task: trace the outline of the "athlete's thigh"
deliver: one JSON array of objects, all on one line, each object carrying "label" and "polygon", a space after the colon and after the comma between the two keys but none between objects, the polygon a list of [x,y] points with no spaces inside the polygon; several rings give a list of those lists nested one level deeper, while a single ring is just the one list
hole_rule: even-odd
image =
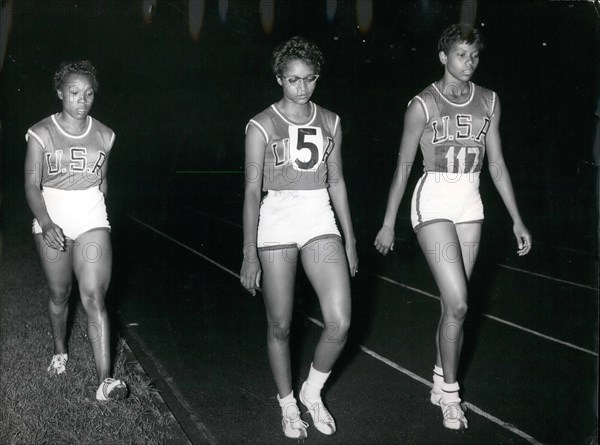
[{"label": "athlete's thigh", "polygon": [[349,320],[351,309],[350,281],[347,260],[344,246],[340,238],[333,237],[316,240],[303,247],[301,255],[302,265],[319,299],[324,319]]},{"label": "athlete's thigh", "polygon": [[65,243],[65,251],[59,251],[47,246],[43,239],[42,234],[35,234],[34,237],[43,270],[50,289],[55,290],[63,289],[71,286],[73,277],[73,265],[72,261],[73,249],[73,243],[69,242]]},{"label": "athlete's thigh", "polygon": [[263,250],[258,252],[262,270],[261,287],[269,321],[274,320],[281,320],[279,321],[291,320],[293,309],[294,292],[298,255],[298,248],[287,248],[283,249]]},{"label": "athlete's thigh", "polygon": [[101,228],[88,231],[80,235],[75,241],[74,245],[73,262],[75,274],[81,288],[86,289],[98,289],[104,294],[107,290],[110,282],[112,270],[112,246],[109,230]]},{"label": "athlete's thigh", "polygon": [[481,236],[482,225],[479,221],[475,223],[462,223],[456,225],[456,230],[460,243],[462,251],[463,264],[467,278],[470,278],[476,261],[479,249]]},{"label": "athlete's thigh", "polygon": [[422,226],[417,232],[417,237],[422,250],[443,298],[447,298],[451,296],[466,295],[466,287],[467,287],[465,270],[463,266],[462,253],[459,238],[454,223],[447,221],[441,221]]}]

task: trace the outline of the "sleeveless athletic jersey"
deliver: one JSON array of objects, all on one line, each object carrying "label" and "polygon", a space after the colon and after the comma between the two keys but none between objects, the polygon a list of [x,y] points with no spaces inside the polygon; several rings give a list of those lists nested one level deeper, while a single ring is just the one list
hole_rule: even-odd
[{"label": "sleeveless athletic jersey", "polygon": [[334,137],[339,127],[339,116],[311,102],[311,115],[308,121],[304,124],[293,123],[280,112],[274,104],[260,113],[250,120],[246,127],[246,133],[250,125],[255,126],[262,134],[266,142],[263,175],[262,191],[273,190],[313,190],[328,187],[327,180],[327,159],[334,146]]},{"label": "sleeveless athletic jersey", "polygon": [[417,100],[422,104],[426,117],[426,125],[420,140],[420,145],[424,160],[424,171],[455,173],[476,173],[481,171],[485,150],[485,137],[488,132],[496,101],[496,95],[493,91],[480,87],[470,82],[470,97],[465,103],[459,104],[451,102],[442,95],[435,84],[431,84],[409,102]]},{"label": "sleeveless athletic jersey", "polygon": [[25,137],[28,142],[31,136],[37,141],[39,148],[43,153],[43,163],[41,183],[43,187],[65,190],[82,190],[99,186],[102,181],[101,169],[114,142],[115,134],[110,128],[89,116],[87,118],[87,127],[84,133],[80,135],[72,135],[60,126],[56,119],[56,114],[42,120],[29,129]]}]

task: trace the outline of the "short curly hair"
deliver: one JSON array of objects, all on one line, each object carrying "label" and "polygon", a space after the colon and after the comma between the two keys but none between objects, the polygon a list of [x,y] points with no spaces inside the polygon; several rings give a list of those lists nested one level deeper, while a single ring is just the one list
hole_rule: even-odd
[{"label": "short curly hair", "polygon": [[66,62],[62,62],[56,71],[53,78],[53,85],[55,90],[61,90],[64,85],[66,78],[71,74],[87,75],[91,80],[91,84],[94,91],[98,92],[99,83],[97,79],[97,73],[96,69],[90,61],[86,60],[77,60],[79,61]]},{"label": "short curly hair", "polygon": [[301,60],[314,68],[316,74],[320,73],[321,67],[324,63],[323,55],[318,46],[313,42],[299,36],[295,36],[285,41],[276,47],[272,54],[271,63],[273,72],[276,76],[280,76],[288,62],[295,60]]},{"label": "short curly hair", "polygon": [[473,26],[462,24],[453,24],[446,28],[441,35],[438,42],[438,52],[443,52],[447,55],[453,44],[467,43],[468,44],[476,44],[479,50],[484,50],[484,44],[483,37],[478,29],[471,27]]}]

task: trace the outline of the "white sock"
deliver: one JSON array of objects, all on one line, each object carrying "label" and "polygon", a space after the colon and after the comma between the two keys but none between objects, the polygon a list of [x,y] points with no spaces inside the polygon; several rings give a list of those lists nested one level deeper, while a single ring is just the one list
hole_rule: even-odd
[{"label": "white sock", "polygon": [[279,403],[282,408],[290,403],[296,403],[296,400],[294,396],[292,391],[290,394],[282,398],[281,398],[278,393],[277,398],[277,399]]},{"label": "white sock", "polygon": [[451,383],[447,383],[443,382],[441,387],[442,391],[442,400],[446,403],[456,402],[460,402],[461,400],[459,396],[459,390],[460,388],[458,382]]},{"label": "white sock", "polygon": [[282,415],[285,417],[289,417],[293,418],[297,416],[297,402],[294,396],[292,391],[290,394],[283,398],[277,395],[277,399],[279,403],[282,410]]},{"label": "white sock", "polygon": [[441,392],[441,387],[444,380],[443,379],[443,370],[442,368],[437,366],[438,365],[434,365],[433,374],[433,387],[435,392]]},{"label": "white sock", "polygon": [[317,401],[320,397],[321,390],[328,378],[332,371],[325,373],[319,371],[314,368],[312,362],[310,369],[304,388],[304,396],[307,400],[312,401]]}]

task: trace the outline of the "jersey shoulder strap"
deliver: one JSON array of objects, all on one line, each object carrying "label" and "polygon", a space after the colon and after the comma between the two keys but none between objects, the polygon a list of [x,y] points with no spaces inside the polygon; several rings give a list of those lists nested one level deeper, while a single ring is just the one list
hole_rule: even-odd
[{"label": "jersey shoulder strap", "polygon": [[433,84],[431,84],[425,88],[417,95],[412,98],[408,103],[407,107],[411,105],[415,101],[419,103],[422,108],[426,118],[426,124],[428,124],[432,118],[434,116],[438,113],[440,106],[441,97],[439,93],[436,89]]},{"label": "jersey shoulder strap", "polygon": [[276,113],[272,110],[273,104],[271,106],[262,111],[249,120],[245,128],[245,133],[247,133],[250,126],[252,126],[259,130],[262,134],[266,143],[269,139],[269,134],[273,134],[274,126],[273,119],[276,118]]},{"label": "jersey shoulder strap", "polygon": [[482,87],[473,83],[472,84],[474,87],[474,100],[481,104],[487,112],[488,116],[493,116],[494,114],[497,101],[497,95],[493,90]]},{"label": "jersey shoulder strap", "polygon": [[35,124],[27,130],[27,132],[25,135],[25,139],[28,143],[30,138],[32,138],[37,141],[42,151],[47,151],[50,139],[50,127],[52,124],[51,118],[52,117],[48,116]]},{"label": "jersey shoulder strap", "polygon": [[331,111],[316,104],[313,105],[316,107],[317,118],[321,117],[320,118],[322,122],[326,125],[329,132],[334,138],[340,126],[340,120],[339,115]]},{"label": "jersey shoulder strap", "polygon": [[96,132],[100,138],[103,144],[104,148],[107,152],[111,150],[115,140],[115,134],[113,130],[107,126],[96,119],[92,118],[92,131]]}]

